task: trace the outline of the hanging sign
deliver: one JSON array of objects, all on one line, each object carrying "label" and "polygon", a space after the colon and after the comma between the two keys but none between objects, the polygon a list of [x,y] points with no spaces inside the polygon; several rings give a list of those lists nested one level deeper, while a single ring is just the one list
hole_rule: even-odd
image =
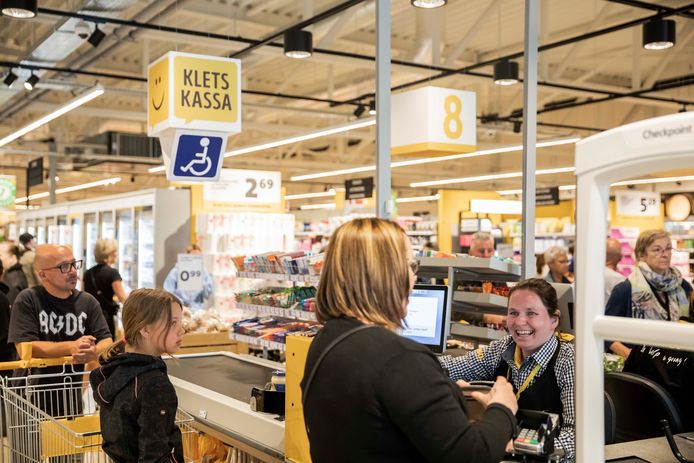
[{"label": "hanging sign", "polygon": [[371,198],[373,195],[374,180],[372,176],[366,178],[346,180],[345,183],[345,199],[348,200]]},{"label": "hanging sign", "polygon": [[16,176],[12,175],[0,175],[0,209],[7,209],[14,210],[15,206],[16,192]]},{"label": "hanging sign", "polygon": [[471,152],[476,150],[476,94],[472,92],[430,86],[393,95],[391,99],[391,142],[393,155],[420,156],[430,156]]},{"label": "hanging sign", "polygon": [[558,205],[560,200],[559,197],[559,187],[549,187],[545,188],[536,188],[536,206]]},{"label": "hanging sign", "polygon": [[223,169],[219,182],[204,184],[203,189],[203,200],[207,202],[224,203],[232,205],[258,206],[259,210],[275,206],[281,203],[281,173],[274,171],[264,171],[229,169]]},{"label": "hanging sign", "polygon": [[171,51],[149,65],[148,72],[148,136],[159,136],[168,179],[179,181],[217,181],[221,172],[222,160],[228,136],[241,131],[241,62],[235,59]]},{"label": "hanging sign", "polygon": [[203,272],[203,256],[200,254],[178,254],[177,265],[178,272],[177,287],[180,291],[192,292],[203,291],[203,280],[202,276]]},{"label": "hanging sign", "polygon": [[628,216],[636,216],[645,217],[660,216],[661,212],[661,202],[660,193],[656,192],[642,191],[617,190],[615,195],[616,205],[616,211],[617,215]]},{"label": "hanging sign", "polygon": [[43,157],[39,157],[29,162],[26,172],[27,178],[27,183],[29,187],[30,187],[42,184],[44,180],[43,175]]}]

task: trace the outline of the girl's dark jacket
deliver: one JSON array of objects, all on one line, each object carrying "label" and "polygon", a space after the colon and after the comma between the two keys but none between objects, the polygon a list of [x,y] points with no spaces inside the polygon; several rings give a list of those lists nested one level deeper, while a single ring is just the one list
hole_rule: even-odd
[{"label": "girl's dark jacket", "polygon": [[178,402],[174,388],[167,375],[166,365],[160,357],[130,353],[122,353],[113,357],[91,372],[90,381],[96,402],[100,405],[100,418],[103,441],[103,450],[115,461],[119,463],[150,462],[183,463],[183,454],[181,433],[175,421]]}]

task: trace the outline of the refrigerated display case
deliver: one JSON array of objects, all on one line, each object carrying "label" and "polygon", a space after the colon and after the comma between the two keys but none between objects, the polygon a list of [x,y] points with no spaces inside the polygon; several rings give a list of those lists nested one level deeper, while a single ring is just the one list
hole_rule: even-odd
[{"label": "refrigerated display case", "polygon": [[55,242],[59,242],[58,217],[70,218],[73,251],[76,257],[85,260],[85,269],[95,265],[93,251],[96,240],[113,238],[119,242],[118,265],[125,288],[135,289],[141,287],[162,287],[165,277],[176,262],[177,256],[190,242],[190,192],[186,189],[171,190],[165,189],[152,189],[137,192],[42,207],[37,210],[22,211],[17,214],[18,228],[31,231],[31,227],[35,227],[38,243],[47,243],[45,223],[55,224]]}]

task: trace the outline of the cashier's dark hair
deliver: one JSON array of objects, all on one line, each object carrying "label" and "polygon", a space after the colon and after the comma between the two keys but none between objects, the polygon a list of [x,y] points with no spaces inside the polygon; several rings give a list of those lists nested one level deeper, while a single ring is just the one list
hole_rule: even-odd
[{"label": "cashier's dark hair", "polygon": [[137,289],[130,294],[123,305],[122,318],[123,322],[124,336],[109,347],[99,358],[102,363],[114,356],[124,352],[126,344],[137,346],[142,342],[141,330],[147,326],[156,324],[162,320],[167,328],[161,333],[161,344],[171,329],[172,316],[171,307],[174,303],[182,307],[181,301],[171,293],[160,289]]},{"label": "cashier's dark hair", "polygon": [[331,319],[345,316],[355,318],[392,329],[402,327],[410,289],[410,273],[408,259],[410,252],[409,241],[403,229],[395,223],[387,220],[374,218],[354,219],[340,226],[331,237],[326,253],[317,294],[316,307],[317,319],[323,323]]}]

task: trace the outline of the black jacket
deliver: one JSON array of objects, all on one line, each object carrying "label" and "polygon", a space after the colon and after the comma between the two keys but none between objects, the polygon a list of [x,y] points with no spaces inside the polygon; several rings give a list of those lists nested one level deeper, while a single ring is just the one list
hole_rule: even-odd
[{"label": "black jacket", "polygon": [[[450,380],[433,354],[422,345],[383,328],[375,328],[361,331],[347,338],[330,351],[318,368],[305,398],[304,414],[309,434],[311,458],[314,463],[421,463],[425,462],[450,463],[489,463],[502,461],[507,443],[516,430],[515,418],[508,408],[496,403],[487,408],[480,420],[473,424],[468,418],[462,394],[458,386]],[[308,353],[302,391],[306,391],[306,380],[318,358],[331,342],[360,323],[352,318],[330,319],[312,343]]]},{"label": "black jacket", "polygon": [[136,462],[173,462],[183,463],[183,454],[181,433],[175,422],[175,418],[178,404],[174,388],[168,378],[165,364],[161,358],[142,354],[124,353],[115,356],[90,373],[90,381],[96,402],[101,406],[100,414],[101,430],[103,438],[103,449],[114,461],[127,463]]},{"label": "black jacket", "polygon": [[18,263],[6,269],[2,279],[9,289],[6,294],[11,306],[13,304],[15,299],[20,292],[28,287],[28,282],[20,264]]}]

